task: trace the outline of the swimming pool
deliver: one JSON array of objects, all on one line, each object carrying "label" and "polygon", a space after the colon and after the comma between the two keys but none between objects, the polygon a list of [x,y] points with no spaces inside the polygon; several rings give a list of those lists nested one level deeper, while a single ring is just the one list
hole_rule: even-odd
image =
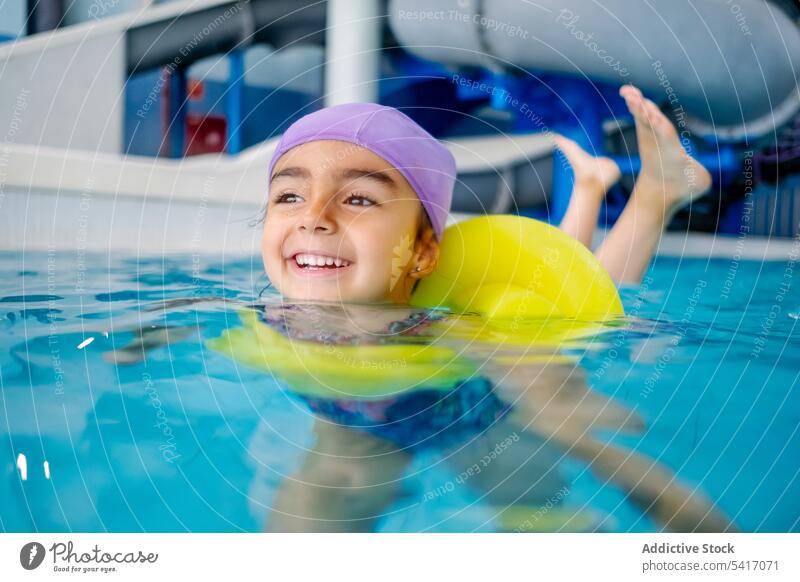
[{"label": "swimming pool", "polygon": [[[303,402],[268,374],[236,363],[204,343],[241,324],[236,302],[254,302],[266,282],[259,259],[190,256],[158,257],[40,252],[0,254],[0,305],[3,329],[0,362],[3,477],[0,483],[0,527],[4,531],[261,531],[287,521],[285,508],[308,498],[309,457],[325,457],[318,423]],[[560,394],[558,404],[601,403],[595,410],[628,420],[592,430],[596,440],[632,454],[700,498],[709,499],[740,531],[800,531],[800,391],[798,387],[800,295],[796,282],[796,251],[788,261],[770,262],[658,258],[641,287],[623,290],[628,321],[604,331],[596,341],[569,345],[567,351],[578,360],[589,389]],[[380,531],[658,531],[665,526],[645,505],[586,459],[549,439],[500,422],[484,433],[467,436],[471,447],[427,446],[382,473],[379,511],[356,523]],[[348,450],[380,459],[390,458],[371,435],[348,430]],[[347,455],[334,456],[325,473],[340,466],[349,486],[372,488],[368,469],[351,470]],[[364,499],[346,487],[327,504],[360,504]],[[313,518],[333,529],[347,529],[350,522],[321,513]],[[303,530],[312,520],[293,524]],[[217,299],[192,303],[198,297]]]}]

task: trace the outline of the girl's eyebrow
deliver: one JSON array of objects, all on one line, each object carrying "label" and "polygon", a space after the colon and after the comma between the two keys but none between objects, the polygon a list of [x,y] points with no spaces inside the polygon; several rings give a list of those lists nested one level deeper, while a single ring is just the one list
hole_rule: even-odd
[{"label": "girl's eyebrow", "polygon": [[380,184],[396,191],[398,185],[396,181],[389,175],[379,170],[371,170],[355,168],[347,168],[338,172],[339,177],[347,180],[364,179],[370,179],[376,181]]},{"label": "girl's eyebrow", "polygon": [[[337,176],[340,180],[370,179],[393,190],[396,190],[398,186],[397,182],[389,175],[379,170],[373,170],[357,168],[346,168],[336,172]],[[272,176],[271,180],[275,180],[279,178],[289,178],[287,177],[310,179],[312,174],[304,167],[295,166],[285,168],[276,173]]]},{"label": "girl's eyebrow", "polygon": [[270,180],[274,180],[280,177],[299,177],[309,179],[311,176],[310,172],[306,169],[302,167],[287,167],[274,174]]}]

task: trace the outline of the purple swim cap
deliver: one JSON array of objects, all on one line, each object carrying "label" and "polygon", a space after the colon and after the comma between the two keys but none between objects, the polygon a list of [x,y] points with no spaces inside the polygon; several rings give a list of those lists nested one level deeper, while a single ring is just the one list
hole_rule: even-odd
[{"label": "purple swim cap", "polygon": [[291,125],[282,136],[270,162],[268,175],[271,180],[274,167],[279,158],[293,147],[315,140],[339,140],[356,144],[375,153],[389,163],[403,175],[416,193],[429,217],[437,238],[441,240],[451,204],[456,173],[455,161],[448,149],[410,118],[395,108],[371,103],[350,103],[325,108],[304,116]]}]

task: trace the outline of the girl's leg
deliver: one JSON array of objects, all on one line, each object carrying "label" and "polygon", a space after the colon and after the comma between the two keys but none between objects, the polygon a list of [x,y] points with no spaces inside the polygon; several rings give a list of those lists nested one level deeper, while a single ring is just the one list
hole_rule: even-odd
[{"label": "girl's leg", "polygon": [[558,148],[562,151],[572,167],[574,176],[574,184],[568,207],[560,225],[560,229],[575,238],[587,247],[591,245],[598,218],[601,205],[609,188],[620,179],[620,170],[614,161],[608,158],[594,157],[584,150],[574,141],[556,134],[554,140]]},{"label": "girl's leg", "polygon": [[634,117],[642,167],[630,199],[618,220],[595,254],[612,278],[619,283],[638,284],[647,268],[663,232],[677,210],[706,192],[711,184],[711,175],[701,164],[689,156],[682,147],[676,129],[652,101],[645,99],[636,87],[626,85],[619,90]]},{"label": "girl's leg", "polygon": [[636,452],[614,445],[597,441],[576,429],[573,435],[558,435],[552,438],[557,442],[563,436],[562,444],[567,447],[570,455],[585,460],[597,475],[621,487],[627,494],[630,500],[642,509],[644,513],[659,523],[667,530],[675,532],[736,532],[737,528],[713,503],[695,489],[682,483],[670,470],[656,461]]},{"label": "girl's leg", "polygon": [[384,439],[324,420],[317,419],[315,429],[318,439],[316,446],[309,451],[296,474],[285,477],[279,486],[264,530],[274,532],[370,532],[393,500],[403,472],[410,460],[409,455]]},{"label": "girl's leg", "polygon": [[636,451],[597,439],[594,435],[598,430],[633,435],[644,433],[645,426],[640,416],[608,397],[591,390],[585,379],[585,372],[569,364],[519,364],[511,366],[490,365],[483,368],[497,388],[498,393],[505,401],[515,403],[509,419],[525,430],[539,436],[547,443],[561,446],[570,457],[584,460],[599,478],[620,487],[641,510],[669,530],[681,532],[707,532],[736,531],[736,526],[702,493],[682,482],[666,466]]}]

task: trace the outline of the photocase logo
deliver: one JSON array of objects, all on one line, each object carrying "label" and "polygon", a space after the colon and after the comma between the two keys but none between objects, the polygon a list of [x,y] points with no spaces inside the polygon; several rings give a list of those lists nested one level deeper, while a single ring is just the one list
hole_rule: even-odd
[{"label": "photocase logo", "polygon": [[23,568],[27,570],[33,570],[40,566],[44,559],[46,552],[44,546],[37,542],[29,542],[23,546],[20,552],[20,562]]}]

